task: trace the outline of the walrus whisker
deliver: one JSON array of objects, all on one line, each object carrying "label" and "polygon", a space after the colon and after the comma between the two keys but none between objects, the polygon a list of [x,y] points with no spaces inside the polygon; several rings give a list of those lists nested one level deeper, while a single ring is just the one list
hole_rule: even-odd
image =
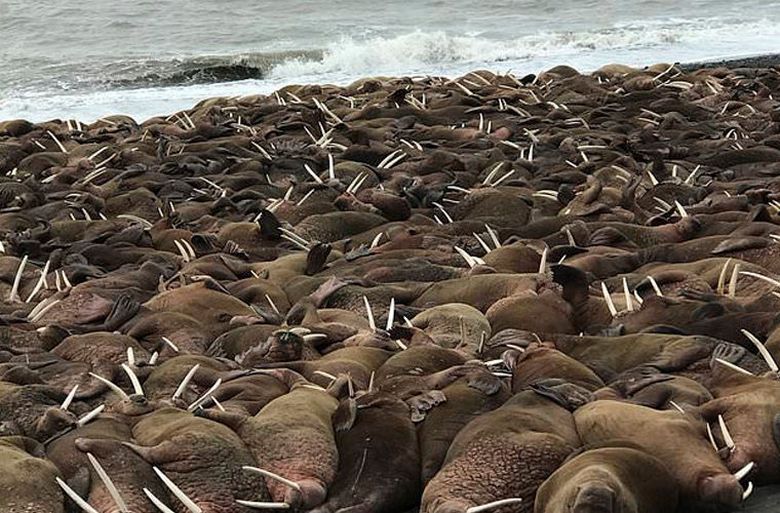
[{"label": "walrus whisker", "polygon": [[202,509],[193,502],[187,495],[156,466],[152,466],[154,471],[166,486],[191,513],[202,513]]},{"label": "walrus whisker", "polygon": [[220,377],[206,392],[188,407],[188,411],[194,411],[209,399],[210,394],[211,395],[218,389],[222,382]]},{"label": "walrus whisker", "polygon": [[61,410],[67,411],[74,398],[79,387],[78,383],[72,387],[72,388],[68,395],[60,406]]},{"label": "walrus whisker", "polygon": [[729,450],[733,451],[735,447],[735,444],[733,439],[722,416],[719,413],[718,417],[718,421],[725,444],[726,442],[726,446]]},{"label": "walrus whisker", "polygon": [[65,493],[86,513],[100,513],[90,505],[83,499],[73,490],[59,477],[55,477],[56,482]]},{"label": "walrus whisker", "polygon": [[548,248],[546,247],[545,247],[542,252],[540,259],[540,261],[538,271],[539,274],[543,274],[546,272]]},{"label": "walrus whisker", "polygon": [[491,249],[490,248],[480,236],[476,232],[472,232],[472,235],[476,238],[478,242],[485,252],[485,254],[490,253]]},{"label": "walrus whisker", "polygon": [[283,502],[279,503],[275,502],[263,502],[251,501],[236,499],[236,503],[241,505],[247,507],[255,509],[289,509],[290,505]]},{"label": "walrus whisker", "polygon": [[744,479],[743,478],[748,475],[755,465],[756,464],[752,461],[748,463],[732,475],[738,480]]},{"label": "walrus whisker", "polygon": [[170,347],[173,351],[178,353],[179,352],[179,348],[167,337],[162,335],[161,339],[164,343]]},{"label": "walrus whisker", "polygon": [[45,285],[46,279],[51,262],[51,258],[49,258],[41,271],[41,275],[36,285],[31,293],[25,301],[25,303],[29,303],[42,288]]},{"label": "walrus whisker", "polygon": [[466,513],[479,513],[503,506],[515,504],[518,504],[522,502],[522,498],[506,498],[508,499],[503,499],[476,506],[470,507],[466,509]]},{"label": "walrus whisker", "polygon": [[493,229],[487,224],[485,224],[485,227],[496,249],[500,248],[501,244],[499,240],[497,232]]},{"label": "walrus whisker", "polygon": [[728,297],[732,298],[736,298],[736,292],[739,273],[740,264],[736,263],[733,268],[728,290]]},{"label": "walrus whisker", "polygon": [[754,374],[732,363],[725,360],[719,358],[715,358],[715,361],[731,369],[746,375],[751,376],[755,376]]},{"label": "walrus whisker", "polygon": [[776,287],[780,287],[780,282],[767,276],[761,274],[748,271],[742,271],[738,274],[748,276],[762,280]]},{"label": "walrus whisker", "polygon": [[11,291],[10,290],[9,301],[12,302],[16,301],[17,299],[21,299],[18,294],[22,276],[24,270],[28,260],[28,255],[25,254],[22,259],[15,275]]},{"label": "walrus whisker", "polygon": [[617,311],[605,283],[603,282],[601,283],[602,293],[604,298],[607,304],[607,306],[613,318],[617,315]]},{"label": "walrus whisker", "polygon": [[744,329],[741,329],[742,334],[751,341],[767,364],[771,371],[778,372],[780,368],[770,353],[762,342],[749,331]]},{"label": "walrus whisker", "polygon": [[623,289],[627,310],[631,312],[634,311],[634,308],[631,294],[630,293],[626,278],[624,276],[622,280]]},{"label": "walrus whisker", "polygon": [[87,452],[86,454],[89,461],[100,479],[103,483],[112,499],[121,513],[128,513],[129,511],[127,505],[115,485],[97,459],[91,453]]},{"label": "walrus whisker", "polygon": [[180,383],[172,396],[172,400],[178,399],[182,394],[186,388],[186,387],[192,379],[199,368],[200,364],[195,364],[188,372],[184,377]]},{"label": "walrus whisker", "polygon": [[121,388],[109,380],[103,377],[89,371],[89,375],[103,383],[123,399],[129,399],[128,394],[124,392]]},{"label": "walrus whisker", "polygon": [[77,426],[82,427],[88,423],[96,417],[101,413],[102,413],[105,408],[105,404],[101,404],[77,420]]},{"label": "walrus whisker", "polygon": [[713,448],[716,453],[720,450],[719,449],[715,440],[714,437],[712,430],[709,423],[706,423],[706,428],[709,440]]},{"label": "walrus whisker", "polygon": [[163,513],[176,513],[167,506],[159,499],[147,488],[144,487],[143,490],[144,493],[147,497],[153,504],[153,505]]},{"label": "walrus whisker", "polygon": [[370,329],[376,333],[376,327],[375,320],[372,308],[368,299],[364,294],[363,298],[364,306],[366,310],[367,319],[369,324]]},{"label": "walrus whisker", "polygon": [[732,260],[730,257],[724,264],[719,275],[716,292],[721,295],[725,293],[725,281],[727,269],[729,264]]}]

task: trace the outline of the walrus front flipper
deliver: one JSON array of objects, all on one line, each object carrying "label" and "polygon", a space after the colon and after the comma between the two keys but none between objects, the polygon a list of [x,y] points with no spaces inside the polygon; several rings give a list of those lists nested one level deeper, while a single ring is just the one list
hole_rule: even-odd
[{"label": "walrus front flipper", "polygon": [[131,296],[123,293],[117,300],[112,307],[111,311],[104,321],[104,327],[105,331],[115,331],[131,319],[137,314],[141,307],[140,303]]},{"label": "walrus front flipper", "polygon": [[594,400],[593,394],[585,388],[579,386],[561,379],[554,378],[539,381],[529,386],[534,392],[551,400],[570,411],[574,411],[580,407]]},{"label": "walrus front flipper", "polygon": [[723,241],[716,246],[710,253],[713,255],[718,255],[726,253],[741,251],[752,249],[758,249],[765,248],[770,243],[769,240],[759,237],[740,237],[738,238],[730,238]]},{"label": "walrus front flipper", "polygon": [[330,244],[316,243],[309,251],[307,255],[305,273],[307,276],[311,276],[321,271],[324,267],[332,248]]},{"label": "walrus front flipper", "polygon": [[356,420],[358,407],[356,400],[352,398],[349,398],[341,401],[332,416],[332,421],[335,431],[339,432],[343,431],[347,431],[352,428]]}]

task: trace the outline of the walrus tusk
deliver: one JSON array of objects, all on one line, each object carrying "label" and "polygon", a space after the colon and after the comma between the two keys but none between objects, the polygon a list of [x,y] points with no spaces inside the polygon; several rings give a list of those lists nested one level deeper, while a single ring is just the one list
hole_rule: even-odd
[{"label": "walrus tusk", "polygon": [[715,358],[715,361],[731,369],[746,375],[755,376],[754,374],[732,363],[719,358]]},{"label": "walrus tusk", "polygon": [[670,405],[680,412],[680,413],[685,414],[685,410],[674,401],[670,400],[669,403]]},{"label": "walrus tusk", "polygon": [[675,207],[677,210],[681,218],[686,218],[689,216],[682,205],[678,202],[680,201],[675,200],[674,203]]},{"label": "walrus tusk", "polygon": [[688,175],[684,181],[684,183],[688,184],[691,183],[696,174],[699,170],[700,169],[701,165],[697,165],[692,172]]},{"label": "walrus tusk", "polygon": [[390,331],[394,323],[395,309],[395,300],[393,296],[391,298],[386,326],[386,331]]},{"label": "walrus tusk", "polygon": [[731,278],[729,284],[728,297],[735,298],[736,296],[736,291],[739,273],[740,264],[736,263],[733,268]]},{"label": "walrus tusk", "polygon": [[449,223],[453,223],[454,221],[452,217],[451,216],[440,203],[436,202],[432,202],[432,204],[442,212],[449,222]]},{"label": "walrus tusk", "polygon": [[401,350],[405,350],[409,347],[408,346],[399,340],[394,340],[394,341],[398,346]]},{"label": "walrus tusk", "polygon": [[265,297],[271,307],[277,315],[281,315],[280,311],[279,310],[271,298],[268,294],[265,294]]},{"label": "walrus tusk", "polygon": [[166,486],[182,503],[191,513],[203,513],[201,508],[194,503],[185,493],[162,472],[158,467],[154,466],[153,469]]},{"label": "walrus tusk", "polygon": [[173,241],[176,247],[183,259],[185,263],[189,263],[190,261],[190,257],[188,253],[184,248],[180,242],[179,240],[175,240]]},{"label": "walrus tusk", "polygon": [[326,372],[324,371],[318,370],[311,373],[314,374],[320,375],[328,379],[332,382],[337,380],[338,379],[336,376]]},{"label": "walrus tusk", "polygon": [[46,130],[47,134],[50,136],[60,149],[63,153],[68,153],[65,147],[64,146],[56,136],[50,130]]},{"label": "walrus tusk", "polygon": [[706,428],[709,440],[713,448],[716,453],[720,450],[719,449],[715,440],[714,437],[712,430],[709,424],[710,423],[706,423]]},{"label": "walrus tusk", "polygon": [[95,457],[91,453],[87,452],[87,457],[95,470],[98,476],[105,486],[109,494],[121,513],[129,513],[127,506],[121,495],[111,479]]},{"label": "walrus tusk", "polygon": [[192,412],[196,410],[203,403],[208,400],[209,396],[220,386],[222,382],[222,378],[218,378],[212,387],[208,389],[205,393],[188,407],[188,411]]},{"label": "walrus tusk", "polygon": [[634,311],[634,308],[631,294],[630,293],[626,278],[623,276],[622,282],[623,288],[627,309],[629,311]]},{"label": "walrus tusk", "polygon": [[102,404],[97,407],[91,411],[86,414],[77,421],[77,426],[82,427],[88,423],[100,414],[105,409],[105,405]]},{"label": "walrus tusk", "polygon": [[308,174],[313,177],[315,181],[320,184],[324,184],[321,178],[316,174],[308,164],[304,163],[304,167]]},{"label": "walrus tusk", "polygon": [[236,503],[241,505],[247,507],[255,509],[289,509],[290,505],[286,503],[282,502],[279,503],[275,502],[261,502],[241,500],[237,499]]},{"label": "walrus tusk", "polygon": [[733,439],[722,416],[719,413],[718,418],[718,422],[725,442],[728,449],[732,450],[736,447]]},{"label": "walrus tusk", "polygon": [[57,483],[70,498],[83,510],[87,513],[100,513],[90,505],[83,499],[63,481],[60,477],[56,477],[55,479]]},{"label": "walrus tusk", "polygon": [[758,351],[766,362],[769,367],[771,371],[776,372],[780,369],[778,365],[772,356],[763,344],[752,333],[744,329],[739,330],[754,344]]},{"label": "walrus tusk", "polygon": [[663,295],[659,286],[657,282],[652,276],[648,275],[647,277],[657,296],[662,297],[663,297]]},{"label": "walrus tusk", "polygon": [[129,377],[133,387],[135,394],[143,396],[145,395],[143,389],[137,376],[133,370],[126,364],[122,363],[121,367]]},{"label": "walrus tusk", "polygon": [[296,482],[285,478],[277,474],[267,470],[261,468],[250,466],[243,466],[242,469],[248,471],[252,472],[257,473],[265,477],[275,480],[300,492],[302,489],[300,485]]},{"label": "walrus tusk", "polygon": [[517,504],[521,503],[522,499],[520,498],[510,498],[506,499],[503,499],[487,503],[482,505],[471,507],[466,509],[466,513],[478,513],[492,509],[507,505]]},{"label": "walrus tusk", "polygon": [[41,272],[41,276],[36,284],[36,285],[31,293],[25,301],[28,304],[32,299],[41,289],[45,285],[46,281],[46,277],[51,263],[51,258],[49,258]]},{"label": "walrus tusk", "polygon": [[601,285],[603,296],[607,304],[607,306],[612,316],[614,317],[617,315],[617,311],[610,295],[607,288],[605,283],[602,281]]},{"label": "walrus tusk", "polygon": [[372,249],[377,247],[378,246],[382,236],[383,236],[383,232],[379,232],[372,240],[372,241],[369,247]]},{"label": "walrus tusk", "polygon": [[180,239],[181,243],[184,248],[187,252],[192,260],[196,259],[197,257],[193,247],[191,246],[190,242],[184,239]]},{"label": "walrus tusk", "polygon": [[754,486],[752,481],[749,481],[747,486],[745,490],[742,495],[742,500],[744,501],[745,500],[752,494]]},{"label": "walrus tusk", "polygon": [[125,219],[137,222],[143,225],[148,228],[150,228],[153,226],[151,222],[138,216],[133,215],[129,214],[120,214],[115,217]]},{"label": "walrus tusk", "polygon": [[25,267],[28,260],[28,255],[24,255],[17,270],[9,297],[9,301],[13,302],[20,299],[18,293],[23,271]]},{"label": "walrus tusk", "polygon": [[307,251],[309,248],[295,239],[283,233],[280,237],[290,242],[294,245],[305,251]]},{"label": "walrus tusk", "polygon": [[121,388],[109,380],[103,377],[89,371],[89,375],[98,380],[102,382],[106,385],[113,391],[119,395],[123,399],[129,399],[128,394],[124,392]]},{"label": "walrus tusk", "polygon": [[159,357],[159,353],[156,351],[151,354],[148,364],[149,362],[149,365],[155,365]]},{"label": "walrus tusk", "polygon": [[456,246],[453,246],[453,249],[466,261],[467,265],[471,268],[475,267],[476,263],[471,255],[470,255],[464,250]]},{"label": "walrus tusk", "polygon": [[497,232],[491,228],[488,224],[485,224],[486,229],[496,249],[501,247],[501,244],[498,238]]},{"label": "walrus tusk", "polygon": [[198,369],[201,364],[195,364],[188,372],[184,377],[177,388],[172,397],[172,401],[178,399],[184,391],[186,387],[194,376]]},{"label": "walrus tusk", "polygon": [[127,363],[130,367],[135,365],[135,361],[134,352],[132,347],[128,346],[126,351],[127,355]]},{"label": "walrus tusk", "polygon": [[734,473],[734,477],[738,480],[740,480],[747,476],[754,466],[754,462],[752,461],[748,463],[743,467],[741,469]]},{"label": "walrus tusk", "polygon": [[357,190],[354,187],[358,180],[363,177],[365,173],[361,171],[358,175],[356,175],[347,187],[346,190],[347,193],[353,194]]},{"label": "walrus tusk", "polygon": [[493,186],[491,182],[492,179],[501,167],[503,166],[504,162],[499,162],[494,166],[483,181],[482,184],[485,185],[492,187]]},{"label": "walrus tusk", "polygon": [[161,501],[147,488],[143,488],[143,492],[147,497],[154,505],[156,507],[163,513],[176,513]]},{"label": "walrus tusk", "polygon": [[73,386],[73,387],[63,402],[60,406],[61,411],[62,410],[68,410],[69,407],[72,402],[79,387],[79,385],[77,384]]},{"label": "walrus tusk", "polygon": [[398,154],[403,151],[399,149],[392,152],[388,155],[381,161],[378,163],[377,168],[383,169],[386,165],[398,155]]},{"label": "walrus tusk", "polygon": [[162,338],[161,336],[162,341],[170,347],[173,351],[178,352],[179,352],[179,348],[167,337],[163,336]]},{"label": "walrus tusk", "polygon": [[780,281],[771,278],[761,274],[748,271],[740,271],[738,274],[748,276],[762,280],[776,287],[780,287]]},{"label": "walrus tusk", "polygon": [[280,231],[284,234],[288,235],[291,238],[298,241],[299,243],[308,249],[310,242],[290,230],[284,228],[280,228]]},{"label": "walrus tusk", "polygon": [[109,147],[108,146],[104,146],[89,156],[88,155],[87,160],[91,161],[99,155],[105,151],[109,149]]},{"label": "walrus tusk", "polygon": [[472,232],[472,234],[476,239],[487,255],[491,250],[484,240],[475,232]]},{"label": "walrus tusk", "polygon": [[540,274],[544,274],[546,271],[547,257],[548,249],[549,248],[545,247],[541,255],[538,272]]},{"label": "walrus tusk", "polygon": [[366,311],[368,321],[370,329],[375,332],[376,330],[376,326],[372,308],[366,296],[364,294],[363,300]]},{"label": "walrus tusk", "polygon": [[375,371],[372,371],[370,375],[368,386],[367,390],[369,393],[373,391],[374,381],[375,375]]},{"label": "walrus tusk", "polygon": [[725,290],[725,279],[728,267],[732,259],[728,258],[724,264],[722,269],[719,275],[718,282],[716,290],[717,294],[724,294]]}]

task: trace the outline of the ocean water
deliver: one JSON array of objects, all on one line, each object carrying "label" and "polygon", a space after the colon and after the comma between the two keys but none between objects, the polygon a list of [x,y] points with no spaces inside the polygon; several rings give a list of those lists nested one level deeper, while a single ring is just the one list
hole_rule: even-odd
[{"label": "ocean water", "polygon": [[611,62],[644,65],[660,62],[683,62],[780,52],[780,0],[694,0],[690,1],[586,0],[385,0],[374,2],[355,0],[132,0],[124,3],[107,0],[0,0],[0,119],[25,118],[35,122],[55,118],[91,121],[106,114],[125,113],[139,120],[187,108],[206,97],[268,93],[287,83],[346,83],[367,75],[458,75],[477,68],[526,75],[561,63],[586,71]]}]

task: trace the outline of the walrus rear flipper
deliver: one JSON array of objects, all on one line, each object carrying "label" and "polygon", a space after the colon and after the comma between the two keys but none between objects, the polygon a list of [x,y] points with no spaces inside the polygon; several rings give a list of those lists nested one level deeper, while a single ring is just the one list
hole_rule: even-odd
[{"label": "walrus rear flipper", "polygon": [[534,392],[551,400],[570,411],[574,411],[580,407],[594,400],[593,394],[586,389],[562,379],[553,378],[538,381],[529,386]]},{"label": "walrus rear flipper", "polygon": [[759,237],[740,237],[736,238],[730,238],[725,240],[712,249],[710,253],[713,255],[718,255],[727,253],[752,249],[760,249],[766,247],[770,242],[766,239]]},{"label": "walrus rear flipper", "polygon": [[332,249],[331,244],[317,243],[309,250],[307,256],[305,274],[309,276],[315,275],[323,269],[327,261],[327,259]]},{"label": "walrus rear flipper", "polygon": [[258,216],[257,221],[260,227],[261,234],[265,239],[276,240],[280,239],[282,234],[281,229],[281,224],[272,212],[266,209],[263,209]]}]

